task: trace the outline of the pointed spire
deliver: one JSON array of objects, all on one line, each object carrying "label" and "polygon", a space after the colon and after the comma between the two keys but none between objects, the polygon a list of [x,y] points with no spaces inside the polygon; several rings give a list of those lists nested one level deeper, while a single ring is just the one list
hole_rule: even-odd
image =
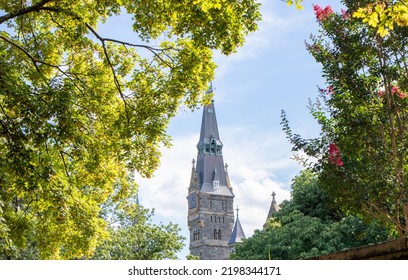
[{"label": "pointed spire", "polygon": [[210,150],[210,145],[215,145],[220,149],[217,151],[221,152],[222,144],[219,134],[216,116],[215,112],[214,101],[204,107],[199,141],[197,145],[197,149],[204,148],[204,149],[198,152],[207,153],[211,153],[216,154],[216,150]]},{"label": "pointed spire", "polygon": [[[200,136],[197,146],[197,154],[196,171],[199,183],[197,189],[201,192],[222,194],[228,196],[233,196],[232,189],[226,174],[223,160],[222,151],[223,145],[220,139],[215,111],[214,102],[204,107],[203,111]],[[209,88],[212,89],[212,84]]]},{"label": "pointed spire", "polygon": [[277,203],[275,199],[276,194],[273,190],[272,195],[272,200],[271,204],[266,221],[264,226],[265,226],[267,222],[273,215],[273,213],[277,212],[281,209],[280,208]]},{"label": "pointed spire", "polygon": [[239,209],[237,205],[236,214],[237,212],[237,216],[232,234],[228,244],[230,246],[234,245],[241,242],[246,238],[240,222],[239,217],[239,212],[238,214]]}]

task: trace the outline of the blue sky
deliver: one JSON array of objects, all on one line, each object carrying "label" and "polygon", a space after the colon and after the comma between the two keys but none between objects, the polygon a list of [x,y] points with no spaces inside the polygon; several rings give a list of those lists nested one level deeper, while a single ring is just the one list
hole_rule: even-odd
[{"label": "blue sky", "polygon": [[[305,42],[312,33],[316,34],[319,27],[314,16],[312,3],[324,6],[331,5],[335,11],[340,12],[341,6],[339,1],[304,1],[305,10],[299,11],[278,0],[262,0],[263,19],[260,23],[259,30],[248,37],[245,46],[239,49],[237,53],[227,57],[215,52],[215,61],[218,66],[213,84],[215,96],[215,105],[221,140],[224,145],[224,162],[228,163],[230,177],[235,196],[235,206],[240,208],[240,220],[247,237],[251,236],[255,229],[261,229],[266,219],[271,201],[271,193],[275,191],[278,203],[290,198],[290,180],[299,173],[301,167],[292,157],[291,147],[282,131],[280,114],[282,109],[286,111],[293,131],[305,137],[314,137],[319,135],[319,127],[309,113],[307,106],[309,100],[317,97],[317,86],[325,87],[324,81],[321,77],[321,67],[305,49]],[[179,257],[183,260],[188,253],[187,203],[186,197],[191,173],[191,160],[197,156],[196,146],[199,136],[202,110],[193,111],[182,111],[171,121],[168,131],[172,138],[173,148],[163,150],[160,168],[151,179],[138,178],[141,205],[155,209],[154,223],[179,223],[186,238],[186,245]],[[100,33],[114,34],[115,38],[128,41],[137,40],[135,34],[131,34],[128,17],[122,16],[111,20],[100,29]]]}]

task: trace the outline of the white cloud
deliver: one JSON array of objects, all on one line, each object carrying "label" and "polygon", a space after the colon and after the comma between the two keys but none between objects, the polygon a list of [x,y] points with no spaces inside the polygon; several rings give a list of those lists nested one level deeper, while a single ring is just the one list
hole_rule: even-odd
[{"label": "white cloud", "polygon": [[[262,21],[258,23],[258,30],[249,34],[246,38],[244,46],[239,48],[237,52],[227,57],[226,57],[219,52],[215,52],[215,60],[217,64],[216,77],[219,78],[225,75],[237,61],[249,61],[255,59],[262,59],[262,53],[269,53],[274,46],[292,44],[291,39],[291,33],[304,29],[305,23],[310,22],[313,16],[308,13],[302,13],[298,11],[289,9],[282,3],[268,0],[266,1],[262,1],[261,9]],[[280,13],[283,9],[284,13]]]}]

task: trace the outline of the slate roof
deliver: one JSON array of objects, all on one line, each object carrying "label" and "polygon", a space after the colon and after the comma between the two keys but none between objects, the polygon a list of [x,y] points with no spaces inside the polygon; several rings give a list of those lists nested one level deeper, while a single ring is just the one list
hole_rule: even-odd
[{"label": "slate roof", "polygon": [[218,129],[214,104],[213,100],[212,103],[204,107],[199,141],[197,145],[197,147],[202,145],[203,144],[209,144],[213,136],[216,141],[217,145],[222,145],[222,142],[220,140]]},{"label": "slate roof", "polygon": [[228,243],[228,245],[232,245],[236,243],[240,243],[241,242],[246,238],[240,222],[238,215],[238,209],[237,212],[237,217],[231,237]]},{"label": "slate roof", "polygon": [[[231,189],[228,186],[222,154],[215,154],[201,153],[199,152],[197,157],[196,170],[198,174],[199,184],[198,188],[200,192],[229,196],[234,196]],[[209,145],[213,139],[218,147],[223,145],[220,139],[218,129],[215,111],[214,102],[204,107],[201,127],[200,138],[197,147],[198,149],[204,145]],[[219,183],[219,187],[214,190],[213,183],[214,179],[218,179]]]},{"label": "slate roof", "polygon": [[272,194],[273,199],[272,197],[272,201],[271,204],[267,218],[267,220],[272,217],[273,213],[278,212],[280,208],[277,203],[275,199],[276,194],[274,191]]}]

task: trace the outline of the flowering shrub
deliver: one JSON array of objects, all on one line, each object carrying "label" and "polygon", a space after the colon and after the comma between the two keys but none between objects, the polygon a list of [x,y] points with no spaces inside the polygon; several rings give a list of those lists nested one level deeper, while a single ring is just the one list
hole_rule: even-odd
[{"label": "flowering shrub", "polygon": [[322,21],[326,19],[332,14],[334,13],[334,12],[330,6],[331,5],[326,6],[324,9],[318,5],[314,5],[313,7],[315,12],[316,18],[320,21]]},{"label": "flowering shrub", "polygon": [[[375,11],[361,21],[356,14],[360,6],[373,2],[380,3],[385,1],[360,1],[346,0],[342,2],[346,8],[339,13],[334,12],[330,6],[323,8],[317,5],[313,6],[319,28],[319,34],[310,36],[311,42],[306,43],[307,49],[322,66],[322,76],[325,80],[326,87],[318,89],[321,97],[315,102],[310,102],[309,110],[312,115],[321,126],[322,131],[319,137],[312,139],[305,139],[291,132],[285,116],[282,123],[295,151],[303,151],[307,155],[300,159],[306,168],[310,168],[318,174],[319,180],[326,188],[330,196],[338,200],[339,205],[352,213],[356,213],[370,219],[378,219],[398,236],[408,236],[408,160],[406,152],[408,148],[408,71],[405,63],[408,59],[406,42],[407,28],[395,28],[385,36],[380,27],[385,22],[376,22],[379,30],[373,30],[365,20],[383,20],[378,16],[381,11]],[[307,157],[313,157],[318,160],[314,163],[309,161]],[[392,3],[401,1],[387,1]]]}]

